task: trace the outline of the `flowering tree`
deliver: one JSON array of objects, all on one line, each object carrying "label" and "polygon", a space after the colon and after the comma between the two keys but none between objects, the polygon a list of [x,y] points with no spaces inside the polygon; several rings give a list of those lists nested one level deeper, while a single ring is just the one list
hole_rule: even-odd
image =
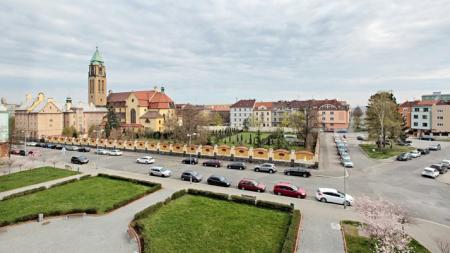
[{"label": "flowering tree", "polygon": [[363,220],[363,223],[361,227],[362,231],[366,233],[375,240],[375,253],[407,253],[411,252],[411,248],[409,246],[411,239],[406,233],[404,227],[405,224],[410,222],[409,215],[405,209],[386,200],[373,200],[367,197],[363,197],[355,201],[355,209],[361,216]]}]

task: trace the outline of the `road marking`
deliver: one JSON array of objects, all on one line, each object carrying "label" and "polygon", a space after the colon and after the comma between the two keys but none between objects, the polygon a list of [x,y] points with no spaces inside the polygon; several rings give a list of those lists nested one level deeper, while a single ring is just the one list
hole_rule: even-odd
[{"label": "road marking", "polygon": [[428,220],[420,218],[414,218],[413,216],[413,219],[421,221],[432,224],[447,228],[448,229],[450,229],[450,226],[443,224]]},{"label": "road marking", "polygon": [[336,223],[330,223],[332,229],[335,230],[341,230],[341,228],[340,224]]}]

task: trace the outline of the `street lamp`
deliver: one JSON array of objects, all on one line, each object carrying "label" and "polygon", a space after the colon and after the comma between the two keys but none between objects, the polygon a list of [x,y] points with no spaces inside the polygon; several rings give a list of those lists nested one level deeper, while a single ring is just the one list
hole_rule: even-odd
[{"label": "street lamp", "polygon": [[344,165],[344,208],[345,210],[347,205],[346,192],[346,168]]},{"label": "street lamp", "polygon": [[26,131],[23,130],[20,132],[24,133],[24,146],[25,156],[27,154],[26,149]]},{"label": "street lamp", "polygon": [[[191,138],[192,136],[196,136],[197,134],[198,133],[194,133],[190,134],[187,134],[187,137],[189,137],[189,152],[191,147]],[[189,153],[189,168],[191,167],[192,163],[191,152],[190,152]],[[190,180],[192,183],[192,177],[191,175]]]},{"label": "street lamp", "polygon": [[96,144],[96,152],[95,150],[96,157],[95,168],[98,169],[98,151],[97,153],[98,145],[97,143],[99,138],[99,133],[101,133],[105,131],[102,129],[99,130],[95,130],[92,132],[96,133],[96,139],[97,137]]}]

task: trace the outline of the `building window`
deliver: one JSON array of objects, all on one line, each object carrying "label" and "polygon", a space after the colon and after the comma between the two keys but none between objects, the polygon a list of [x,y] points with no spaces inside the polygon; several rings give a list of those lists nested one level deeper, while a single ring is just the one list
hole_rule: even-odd
[{"label": "building window", "polygon": [[424,127],[427,127],[429,125],[426,123],[422,123],[423,128]]},{"label": "building window", "polygon": [[134,103],[134,99],[132,99],[131,102]]},{"label": "building window", "polygon": [[147,118],[145,121],[145,123],[150,123],[150,120]]},{"label": "building window", "polygon": [[416,112],[419,112],[421,110],[418,108],[414,108],[415,113]]},{"label": "building window", "polygon": [[324,111],[323,110],[322,115],[325,115],[327,113]]},{"label": "building window", "polygon": [[334,121],[334,118],[332,117],[331,116],[330,121]]},{"label": "building window", "polygon": [[327,119],[324,117],[322,117],[322,121],[325,121]]},{"label": "building window", "polygon": [[414,115],[414,119],[418,119],[418,115]]},{"label": "building window", "polygon": [[330,114],[333,115],[334,115],[334,111],[331,111]]},{"label": "building window", "polygon": [[136,123],[136,113],[135,109],[131,109],[130,113],[131,115],[131,122],[132,124]]},{"label": "building window", "polygon": [[414,126],[418,127],[416,126],[418,126],[418,122],[414,122]]},{"label": "building window", "polygon": [[427,115],[422,115],[422,119],[427,119]]},{"label": "building window", "polygon": [[423,108],[423,110],[424,112],[428,112],[428,108]]}]

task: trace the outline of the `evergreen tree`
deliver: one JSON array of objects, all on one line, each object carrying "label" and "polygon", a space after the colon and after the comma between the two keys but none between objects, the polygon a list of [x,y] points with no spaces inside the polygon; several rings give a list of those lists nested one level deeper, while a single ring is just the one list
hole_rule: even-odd
[{"label": "evergreen tree", "polygon": [[118,129],[119,127],[119,122],[116,113],[115,114],[114,109],[111,105],[107,105],[107,111],[108,109],[107,116],[107,121],[105,127],[105,134],[107,138],[109,137],[112,129]]}]

